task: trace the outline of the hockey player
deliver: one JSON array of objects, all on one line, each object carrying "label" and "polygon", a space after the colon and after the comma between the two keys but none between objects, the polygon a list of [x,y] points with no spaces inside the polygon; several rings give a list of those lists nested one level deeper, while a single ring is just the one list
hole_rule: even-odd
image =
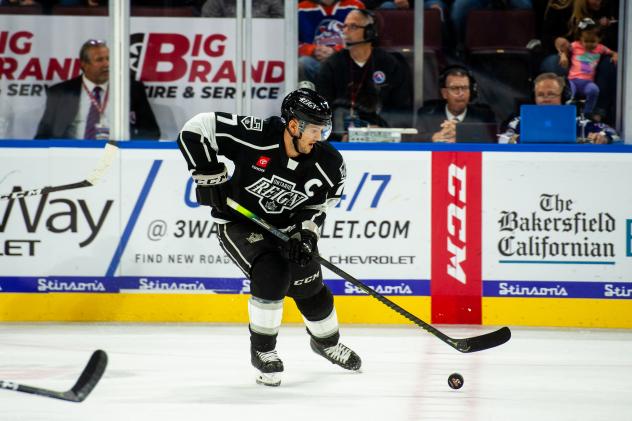
[{"label": "hockey player", "polygon": [[[248,305],[252,365],[260,371],[256,380],[259,384],[278,386],[284,366],[276,351],[276,341],[281,323],[284,297],[288,296],[294,299],[306,325],[312,350],[331,362],[349,370],[358,371],[361,366],[360,356],[339,341],[339,328],[331,290],[323,283],[320,265],[312,258],[327,208],[336,204],[341,196],[345,179],[345,165],[341,154],[325,141],[331,132],[331,110],[325,99],[313,90],[299,89],[287,94],[282,103],[282,118],[273,117],[263,120],[255,117],[215,112],[198,114],[186,123],[179,135],[178,144],[195,182],[198,204],[212,206],[212,215],[221,225],[218,235],[221,247],[251,281],[251,295]],[[284,243],[227,206],[225,197],[230,197],[287,233],[291,241]],[[216,158],[220,154],[236,164],[230,179],[226,166]]]}]

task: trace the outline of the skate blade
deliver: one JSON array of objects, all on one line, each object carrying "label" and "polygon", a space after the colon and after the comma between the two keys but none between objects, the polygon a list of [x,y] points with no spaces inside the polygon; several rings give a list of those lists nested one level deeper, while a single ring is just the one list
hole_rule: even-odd
[{"label": "skate blade", "polygon": [[256,383],[262,385],[275,387],[280,385],[281,381],[281,377],[280,377],[279,373],[259,373],[256,378]]}]

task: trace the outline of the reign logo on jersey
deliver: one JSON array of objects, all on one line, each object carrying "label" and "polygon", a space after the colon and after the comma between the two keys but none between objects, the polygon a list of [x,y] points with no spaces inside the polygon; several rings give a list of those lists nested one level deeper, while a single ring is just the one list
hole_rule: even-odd
[{"label": "reign logo on jersey", "polygon": [[304,193],[295,190],[295,184],[275,175],[274,174],[270,180],[263,178],[260,179],[246,188],[247,191],[260,198],[259,203],[264,210],[268,213],[275,214],[281,213],[285,210],[292,210],[308,198]]}]

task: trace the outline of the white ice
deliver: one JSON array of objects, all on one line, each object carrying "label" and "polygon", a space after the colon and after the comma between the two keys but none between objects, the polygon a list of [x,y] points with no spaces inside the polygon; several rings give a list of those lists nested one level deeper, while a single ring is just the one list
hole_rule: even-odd
[{"label": "white ice", "polygon": [[[277,348],[286,368],[281,386],[274,388],[254,384],[255,372],[250,363],[248,330],[245,325],[183,324],[0,324],[0,379],[56,390],[71,388],[94,349],[103,349],[109,354],[109,365],[103,378],[85,402],[77,404],[0,389],[0,421],[166,421],[265,420],[280,421],[389,420],[529,421],[538,420],[573,421],[632,420],[632,330],[537,329],[514,328],[511,341],[497,348],[471,354],[461,354],[419,328],[410,326],[361,327],[342,326],[342,342],[354,349],[363,359],[361,373],[347,372],[313,353],[303,326],[283,325]],[[485,333],[493,328],[438,326],[451,336],[462,337]],[[446,383],[451,372],[460,372],[466,380],[462,389],[453,391]]]}]

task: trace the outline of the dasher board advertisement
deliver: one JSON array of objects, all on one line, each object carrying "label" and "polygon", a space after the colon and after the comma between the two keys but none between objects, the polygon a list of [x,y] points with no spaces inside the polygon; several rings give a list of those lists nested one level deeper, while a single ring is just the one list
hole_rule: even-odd
[{"label": "dasher board advertisement", "polygon": [[[235,20],[219,18],[188,18],[184,26],[181,19],[158,17],[132,17],[130,32],[130,74],[132,79],[143,83],[152,110],[159,125],[162,139],[174,140],[180,128],[192,115],[210,110],[232,112],[236,109],[236,96],[237,81]],[[81,75],[79,51],[82,44],[89,39],[100,39],[111,45],[110,22],[108,17],[78,16],[5,16],[0,31],[0,139],[30,139],[34,137],[45,107],[47,87]],[[284,33],[283,19],[252,19],[252,53],[250,75],[252,83],[252,114],[263,117],[277,111],[284,96]],[[109,121],[109,110],[105,108],[105,118]],[[269,49],[268,45],[276,45],[280,48]],[[133,110],[130,115],[131,122],[135,117]]]},{"label": "dasher board advertisement", "polygon": [[[198,206],[195,200],[195,190],[183,159],[173,143],[152,149],[122,148],[118,159],[98,186],[64,192],[0,201],[0,228],[3,242],[1,291],[26,292],[72,291],[81,292],[144,292],[241,293],[249,292],[249,283],[220,247],[216,237],[218,226],[210,216],[208,208]],[[323,255],[383,293],[393,295],[428,295],[430,246],[429,237],[430,214],[426,205],[429,199],[430,154],[426,152],[400,152],[343,151],[348,171],[345,191],[340,203],[330,210],[322,231],[319,246]],[[64,182],[83,178],[99,158],[102,148],[3,148],[0,164],[4,172],[1,187],[7,190],[27,189],[54,181]],[[335,294],[357,295],[365,293],[325,271]]]},{"label": "dasher board advertisement", "polygon": [[539,154],[516,154],[488,153],[484,155],[483,222],[484,241],[483,262],[486,296],[512,297],[605,298],[632,298],[632,190],[629,185],[632,175],[629,154],[567,154],[561,153]]}]

